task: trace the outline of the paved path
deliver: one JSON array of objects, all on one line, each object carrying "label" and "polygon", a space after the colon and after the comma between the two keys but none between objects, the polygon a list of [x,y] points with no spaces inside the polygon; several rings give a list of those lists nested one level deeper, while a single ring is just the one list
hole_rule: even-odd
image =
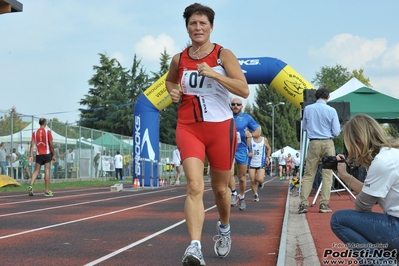
[{"label": "paved path", "polygon": [[291,195],[287,192],[287,200],[284,220],[283,224],[281,241],[280,246],[280,251],[278,259],[277,266],[295,266],[293,265],[302,266],[319,266],[320,264],[316,249],[313,240],[306,217],[306,215],[299,215],[297,212],[299,204],[299,197]]}]

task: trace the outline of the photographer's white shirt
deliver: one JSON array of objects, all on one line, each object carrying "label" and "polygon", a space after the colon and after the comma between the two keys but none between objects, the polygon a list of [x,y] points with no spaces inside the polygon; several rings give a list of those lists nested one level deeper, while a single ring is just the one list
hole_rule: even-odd
[{"label": "photographer's white shirt", "polygon": [[367,194],[378,198],[378,203],[386,215],[387,214],[399,218],[399,153],[399,149],[394,148],[390,149],[382,147],[379,153],[372,162],[368,170],[366,179],[365,179],[362,191]]}]

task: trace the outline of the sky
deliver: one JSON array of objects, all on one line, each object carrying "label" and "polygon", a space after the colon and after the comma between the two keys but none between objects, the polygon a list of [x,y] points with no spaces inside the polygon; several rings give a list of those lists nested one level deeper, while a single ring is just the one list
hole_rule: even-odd
[{"label": "sky", "polygon": [[[172,1],[150,0],[143,1],[131,0],[106,1],[102,0],[18,0],[23,6],[23,12],[0,15],[0,111],[9,110],[14,106],[23,115],[58,119],[72,124],[79,120],[79,108],[87,108],[77,103],[89,92],[88,80],[94,75],[93,66],[100,66],[100,53],[117,59],[123,67],[130,69],[135,54],[147,72],[158,72],[160,54],[165,50],[171,55],[181,52],[189,40],[182,15],[185,7],[195,2],[183,0]],[[331,1],[263,0],[239,1],[235,0],[197,1],[213,8],[216,14],[211,40],[232,51],[237,58],[258,57],[269,57],[276,58],[288,64],[310,83],[323,66],[331,67],[338,64],[351,70],[363,68],[365,77],[369,78],[373,89],[399,99],[399,36],[397,26],[399,22],[399,1],[390,0],[381,5],[378,1],[338,0]],[[251,95],[243,104],[253,103],[255,95],[255,85],[250,85]]]}]

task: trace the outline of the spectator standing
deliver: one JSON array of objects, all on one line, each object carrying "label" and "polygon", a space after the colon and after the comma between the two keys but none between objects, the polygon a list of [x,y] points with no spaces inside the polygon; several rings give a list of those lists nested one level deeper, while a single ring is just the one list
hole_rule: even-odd
[{"label": "spectator standing", "polygon": [[181,159],[179,150],[177,149],[176,148],[173,152],[173,162],[176,173],[175,180],[175,184],[178,185],[180,184],[180,180],[182,169]]},{"label": "spectator standing", "polygon": [[[27,179],[29,179],[31,178],[30,167],[29,159],[27,155],[28,154],[21,154],[19,157],[19,161],[21,166],[22,166],[21,174],[22,178]],[[28,177],[26,178],[25,178],[25,174]]]},{"label": "spectator standing", "polygon": [[296,153],[296,155],[293,159],[293,175],[297,177],[299,176],[300,166],[301,162],[299,153]]},{"label": "spectator standing", "polygon": [[114,166],[114,162],[113,158],[110,153],[111,152],[107,151],[104,157],[105,160],[108,160],[109,165],[107,170],[106,172],[111,179],[113,177],[113,173],[115,169]]},{"label": "spectator standing", "polygon": [[6,167],[6,152],[3,141],[1,144],[0,142],[0,165],[1,175],[6,175],[7,172]]},{"label": "spectator standing", "polygon": [[67,168],[68,173],[68,177],[71,177],[72,173],[72,169],[74,164],[75,157],[75,153],[74,153],[72,148],[69,148],[68,151],[66,158]]},{"label": "spectator standing", "polygon": [[123,176],[122,172],[123,166],[123,156],[121,155],[119,149],[116,153],[116,155],[114,157],[115,175],[115,180],[118,180],[118,175],[120,178],[121,181]]},{"label": "spectator standing", "polygon": [[95,178],[99,177],[98,175],[99,163],[100,159],[101,155],[100,157],[100,152],[98,152],[93,159],[93,161],[95,172]]},{"label": "spectator standing", "polygon": [[54,166],[54,171],[53,169],[54,173],[53,176],[54,178],[58,178],[59,165],[60,159],[60,144],[57,144],[54,150],[54,156],[55,160],[53,164]]},{"label": "spectator standing", "polygon": [[[300,197],[300,203],[298,211],[299,214],[307,212],[308,200],[309,195],[311,192],[315,175],[320,162],[323,156],[332,156],[336,155],[333,139],[336,136],[340,134],[340,125],[337,111],[333,108],[326,104],[330,96],[328,90],[324,88],[320,88],[315,92],[316,102],[305,107],[303,115],[303,131],[306,131],[309,140],[309,144],[306,159],[306,167],[302,183],[302,189]],[[322,185],[319,212],[324,213],[332,212],[328,204],[330,199],[332,180],[332,169],[322,169]]]},{"label": "spectator standing", "polygon": [[14,147],[11,156],[11,164],[13,171],[13,176],[16,180],[21,171],[17,171],[19,170],[20,163],[19,162],[19,155],[16,151],[16,147],[15,149]]}]

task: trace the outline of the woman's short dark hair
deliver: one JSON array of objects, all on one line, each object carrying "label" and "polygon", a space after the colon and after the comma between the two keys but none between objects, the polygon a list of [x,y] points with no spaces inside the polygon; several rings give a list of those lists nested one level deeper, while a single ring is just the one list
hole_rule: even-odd
[{"label": "woman's short dark hair", "polygon": [[206,15],[211,25],[213,25],[215,14],[215,12],[210,7],[197,3],[195,3],[186,7],[184,13],[183,12],[183,17],[185,20],[186,27],[188,26],[188,22],[190,17],[194,14]]},{"label": "woman's short dark hair", "polygon": [[328,89],[324,88],[320,88],[316,90],[315,97],[317,100],[321,98],[322,99],[328,99],[329,97],[330,91],[329,93]]}]

